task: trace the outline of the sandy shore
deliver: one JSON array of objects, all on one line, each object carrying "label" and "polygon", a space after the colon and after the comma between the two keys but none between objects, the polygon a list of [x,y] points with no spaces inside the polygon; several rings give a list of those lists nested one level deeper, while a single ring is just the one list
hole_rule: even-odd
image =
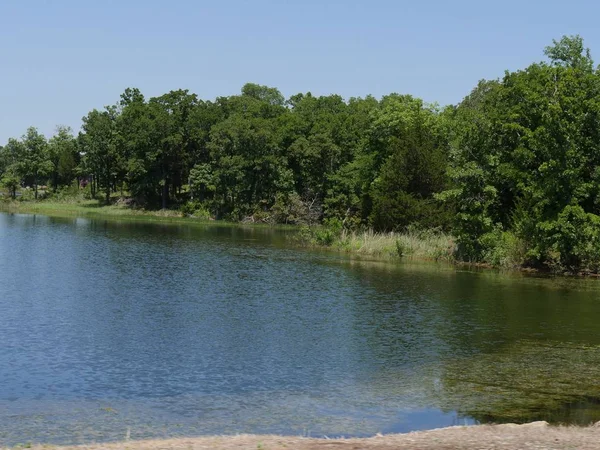
[{"label": "sandy shore", "polygon": [[[242,449],[263,450],[288,450],[292,449],[303,450],[326,449],[346,450],[373,449],[520,449],[600,449],[600,426],[596,425],[588,428],[566,427],[552,427],[543,421],[525,425],[487,425],[467,427],[454,427],[413,433],[381,436],[365,439],[339,439],[331,440],[294,437],[244,435],[221,437],[204,437],[163,440],[136,441],[68,447],[57,447],[63,450],[112,450],[125,449],[129,450],[200,449],[238,450]],[[50,448],[48,446],[33,446],[38,450]]]}]

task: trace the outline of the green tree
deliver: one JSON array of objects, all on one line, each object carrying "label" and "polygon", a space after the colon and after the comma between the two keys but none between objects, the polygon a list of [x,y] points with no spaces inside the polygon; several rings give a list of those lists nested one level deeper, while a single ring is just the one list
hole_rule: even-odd
[{"label": "green tree", "polygon": [[18,166],[18,170],[23,178],[30,180],[34,187],[35,198],[37,201],[38,195],[38,184],[41,178],[47,175],[51,169],[51,164],[48,158],[48,148],[46,139],[35,127],[30,127],[22,138],[22,152],[19,157]]},{"label": "green tree", "polygon": [[7,145],[0,149],[0,183],[9,190],[10,196],[15,200],[17,190],[21,184],[20,162],[24,154],[24,143],[12,138],[8,141]]},{"label": "green tree", "polygon": [[216,125],[212,128],[209,146],[213,162],[213,171],[216,181],[216,197],[219,215],[231,215],[238,219],[253,213],[254,209],[264,210],[270,208],[275,200],[277,183],[285,163],[278,156],[277,141],[269,120],[235,115]]},{"label": "green tree", "polygon": [[[551,62],[533,64],[521,71],[509,72],[498,82],[484,82],[454,111],[450,174],[455,186],[442,196],[455,199],[460,211],[455,227],[460,246],[472,259],[481,260],[490,252],[501,232],[512,232],[528,250],[526,257],[530,264],[570,270],[589,269],[591,263],[585,258],[574,258],[575,254],[592,235],[600,236],[595,217],[600,211],[600,155],[598,144],[600,140],[600,79],[582,39],[566,37],[545,50]],[[585,224],[586,232],[577,234],[576,243],[569,237],[567,223],[572,220]]]},{"label": "green tree", "polygon": [[393,95],[383,98],[381,108],[377,113],[370,131],[371,136],[369,146],[375,157],[375,169],[379,172],[371,185],[370,193],[372,204],[370,219],[373,226],[379,230],[393,230],[415,223],[425,226],[435,226],[443,224],[439,206],[434,199],[434,195],[444,189],[446,184],[446,171],[448,150],[446,137],[440,123],[439,111],[434,107],[425,105],[421,100],[408,96]]},{"label": "green tree", "polygon": [[76,139],[73,135],[70,127],[62,126],[58,126],[55,135],[51,137],[48,143],[48,155],[51,166],[51,170],[50,174],[53,187],[55,191],[61,183],[69,183],[74,179],[79,156]]},{"label": "green tree", "polygon": [[118,114],[116,107],[107,107],[102,112],[95,109],[82,119],[83,123],[82,128],[83,132],[80,136],[80,143],[85,154],[85,165],[94,179],[97,180],[99,188],[104,190],[105,202],[110,204],[110,196],[115,180],[118,169],[119,157],[117,144],[118,142],[118,134],[116,124]]}]

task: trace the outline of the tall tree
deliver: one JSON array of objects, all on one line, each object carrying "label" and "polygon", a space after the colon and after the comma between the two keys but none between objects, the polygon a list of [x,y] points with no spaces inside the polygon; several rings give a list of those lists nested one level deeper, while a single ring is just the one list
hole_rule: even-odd
[{"label": "tall tree", "polygon": [[378,111],[371,130],[371,138],[369,144],[379,167],[379,173],[373,181],[370,194],[373,202],[371,221],[375,228],[381,230],[391,230],[407,226],[412,223],[429,226],[439,223],[439,210],[433,196],[445,187],[446,177],[447,145],[443,131],[439,123],[439,113],[435,108],[424,104],[421,100],[408,96],[391,95],[382,100],[382,108]]},{"label": "tall tree", "polygon": [[118,115],[116,107],[108,107],[102,111],[94,110],[87,114],[83,119],[82,132],[80,139],[85,154],[86,166],[91,172],[91,174],[98,182],[99,187],[104,190],[105,202],[110,204],[110,195],[118,168],[119,156],[117,150],[117,144],[118,140],[117,133],[116,120]]},{"label": "tall tree", "polygon": [[24,146],[22,142],[11,137],[6,145],[0,151],[0,183],[9,190],[11,197],[15,200],[17,190],[21,184],[22,180],[20,166],[20,162],[23,158],[24,154]]},{"label": "tall tree", "polygon": [[23,151],[19,161],[19,169],[23,177],[31,180],[34,187],[35,198],[37,201],[38,195],[38,185],[40,178],[45,176],[50,172],[51,166],[48,156],[48,150],[46,138],[34,127],[30,127],[22,138],[23,147]]},{"label": "tall tree", "polygon": [[59,183],[62,182],[68,183],[72,181],[75,174],[75,168],[77,164],[78,154],[77,143],[70,127],[64,126],[58,126],[55,135],[51,137],[48,143],[48,157],[51,164],[51,179],[54,190],[58,189]]},{"label": "tall tree", "polygon": [[[454,112],[451,169],[454,187],[442,196],[456,201],[460,212],[455,228],[463,258],[484,259],[498,241],[501,233],[514,232],[527,250],[526,259],[529,264],[563,268],[567,270],[596,270],[593,265],[600,262],[593,254],[600,251],[600,218],[600,127],[600,75],[593,68],[593,62],[580,37],[565,37],[545,50],[551,61],[531,65],[524,70],[507,73],[500,82],[482,83]],[[580,224],[572,229],[574,223]]]}]

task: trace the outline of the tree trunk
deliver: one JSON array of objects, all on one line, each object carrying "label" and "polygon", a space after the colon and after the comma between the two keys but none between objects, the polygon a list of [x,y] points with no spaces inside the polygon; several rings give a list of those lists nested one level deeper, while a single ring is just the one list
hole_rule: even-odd
[{"label": "tree trunk", "polygon": [[162,209],[166,209],[168,205],[169,191],[169,185],[167,177],[166,179],[165,177],[162,192]]},{"label": "tree trunk", "polygon": [[38,198],[38,190],[37,179],[37,175],[38,174],[34,175],[34,193],[35,191],[34,197],[36,201]]},{"label": "tree trunk", "polygon": [[105,182],[106,189],[105,194],[105,199],[107,206],[110,202],[110,196],[112,184],[111,175],[111,170],[110,165],[106,167],[106,171],[105,173],[106,177]]}]

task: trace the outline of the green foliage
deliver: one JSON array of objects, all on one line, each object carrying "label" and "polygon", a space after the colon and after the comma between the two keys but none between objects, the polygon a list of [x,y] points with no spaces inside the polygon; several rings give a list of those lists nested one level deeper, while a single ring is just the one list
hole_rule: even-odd
[{"label": "green foliage", "polygon": [[535,245],[530,252],[538,258],[547,266],[557,272],[589,272],[598,273],[600,266],[600,217],[594,214],[586,213],[582,207],[569,205],[562,210],[556,219],[542,222],[538,226],[538,238]]},{"label": "green foliage", "polygon": [[115,107],[107,107],[104,111],[93,110],[87,116],[83,118],[82,132],[80,135],[80,144],[82,149],[85,154],[84,159],[84,163],[89,173],[93,174],[100,188],[104,190],[106,203],[110,203],[110,193],[115,181],[115,176],[119,169],[118,165],[120,161],[117,144],[117,135],[116,122],[117,112]]},{"label": "green foliage", "polygon": [[275,202],[271,210],[274,223],[279,223],[295,225],[313,225],[318,223],[321,215],[319,205],[315,205],[314,201],[303,200],[297,193],[293,192],[289,194],[278,193],[276,196]]},{"label": "green foliage", "polygon": [[600,74],[594,70],[589,50],[585,49],[581,37],[563,37],[545,50],[552,64],[538,63],[518,72],[507,72],[502,80],[497,82],[483,82],[456,108],[449,112],[451,149],[449,174],[453,186],[436,197],[441,200],[453,201],[457,210],[454,230],[457,237],[459,257],[469,260],[489,262],[495,265],[517,265],[521,263],[563,271],[597,271],[600,254],[596,249],[598,215],[600,211],[600,154],[597,149],[600,142]]},{"label": "green foliage", "polygon": [[28,184],[33,185],[34,193],[34,198],[38,199],[38,185],[40,180],[51,171],[51,164],[48,157],[48,151],[47,142],[44,136],[40,134],[36,128],[30,127],[22,138],[21,142],[9,142],[9,146],[15,146],[15,174],[20,175],[22,179]]},{"label": "green foliage", "polygon": [[314,238],[315,242],[319,245],[326,246],[331,246],[340,236],[343,229],[343,223],[338,219],[327,219],[324,223],[322,227],[318,227],[314,229]]},{"label": "green foliage", "polygon": [[435,226],[439,225],[438,214],[440,208],[433,199],[434,194],[443,189],[446,184],[447,141],[445,140],[439,112],[435,107],[426,105],[419,99],[408,96],[391,95],[383,98],[381,109],[377,111],[370,133],[369,149],[373,152],[380,173],[372,181],[370,191],[372,206],[370,221],[376,230],[395,230],[400,229],[412,223]]},{"label": "green foliage", "polygon": [[0,179],[0,184],[9,191],[11,199],[15,199],[17,190],[20,186],[21,179],[17,171],[15,166],[9,166],[3,173]]},{"label": "green foliage", "polygon": [[81,189],[76,182],[72,182],[71,184],[62,186],[53,193],[52,199],[56,200],[60,202],[75,202],[83,200],[87,198],[89,199],[89,189]]},{"label": "green foliage", "polygon": [[200,201],[196,201],[192,200],[185,203],[180,207],[180,211],[185,215],[204,220],[208,220],[211,219],[211,215],[208,209],[205,204]]},{"label": "green foliage", "polygon": [[495,267],[510,268],[515,268],[520,267],[526,262],[526,249],[522,240],[517,237],[513,232],[503,232],[500,228],[496,228],[492,232],[484,234],[479,240],[482,250],[482,261]]},{"label": "green foliage", "polygon": [[215,179],[213,174],[211,165],[207,163],[196,164],[190,171],[189,182],[190,191],[193,197],[202,200],[212,198],[216,190]]},{"label": "green foliage", "polygon": [[585,48],[583,40],[579,35],[575,36],[563,36],[559,41],[553,40],[553,45],[546,47],[545,52],[553,64],[557,65],[591,71],[593,67],[593,62],[591,58],[591,53],[589,48]]},{"label": "green foliage", "polygon": [[326,219],[322,226],[303,226],[298,235],[299,241],[305,244],[323,246],[328,247],[339,241],[344,230],[342,221],[338,219]]},{"label": "green foliage", "polygon": [[[58,199],[71,195],[94,199],[100,191],[107,204],[116,191],[133,196],[127,201],[145,208],[173,208],[196,217],[307,225],[302,234],[317,245],[363,248],[364,241],[381,254],[403,256],[419,253],[433,259],[447,259],[451,250],[458,259],[506,267],[524,265],[570,272],[597,272],[600,268],[600,248],[597,244],[600,212],[600,74],[580,36],[565,36],[544,50],[549,61],[532,64],[521,71],[506,72],[500,80],[481,81],[460,104],[441,109],[408,95],[391,94],[379,100],[372,97],[344,99],[338,95],[318,96],[302,92],[285,100],[278,89],[248,82],[238,94],[206,102],[185,90],[176,90],[147,100],[138,89],[127,88],[116,105],[87,113],[77,139],[63,126],[48,141],[33,127],[19,140],[11,139],[0,151],[0,183],[15,198],[20,191],[37,197],[38,185],[50,184]],[[389,233],[383,243],[361,231],[402,233],[396,237]],[[70,187],[75,179],[87,187],[77,194]],[[423,235],[423,229],[435,229],[437,234]],[[451,231],[455,241],[442,233]]]},{"label": "green foliage", "polygon": [[96,198],[94,190],[92,188],[92,184],[87,184],[81,191],[81,196],[86,200],[95,200]]},{"label": "green foliage", "polygon": [[55,134],[48,142],[48,158],[50,165],[50,174],[53,189],[57,190],[60,184],[68,184],[76,177],[76,168],[80,157],[78,151],[77,142],[69,127],[58,126]]},{"label": "green foliage", "polygon": [[242,95],[252,97],[262,102],[272,105],[282,106],[284,104],[285,100],[282,94],[276,88],[272,88],[252,83],[248,83],[243,86],[242,91]]},{"label": "green foliage", "polygon": [[397,239],[395,243],[396,245],[397,256],[401,258],[405,256],[407,252],[407,249],[405,245],[401,240]]}]

